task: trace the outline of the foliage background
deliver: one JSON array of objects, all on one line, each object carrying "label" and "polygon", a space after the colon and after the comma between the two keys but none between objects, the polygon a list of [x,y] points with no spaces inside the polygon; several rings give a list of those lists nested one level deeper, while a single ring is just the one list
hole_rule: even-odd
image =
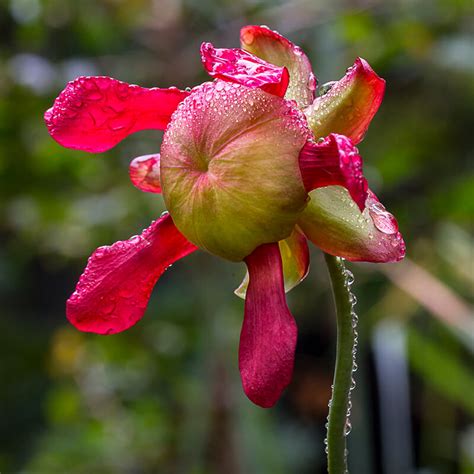
[{"label": "foliage background", "polygon": [[199,43],[205,39],[225,48],[237,46],[240,26],[266,23],[302,46],[309,56],[321,83],[340,78],[357,56],[363,56],[388,83],[385,101],[360,148],[372,187],[398,219],[408,247],[408,260],[398,265],[349,265],[356,276],[361,342],[349,448],[352,473],[468,474],[474,472],[474,392],[472,311],[468,308],[473,296],[473,220],[472,124],[474,97],[473,5],[469,0],[295,0],[287,2],[263,0],[0,0],[0,362],[0,472],[5,473],[302,473],[324,473],[324,427],[331,382],[335,344],[335,320],[322,256],[314,248],[311,275],[288,296],[300,330],[294,381],[277,407],[266,411],[252,406],[241,392],[237,366],[237,350],[243,303],[232,294],[245,269],[199,252],[176,264],[158,283],[145,318],[129,332],[108,338],[79,333],[65,322],[64,304],[94,247],[136,234],[165,209],[160,197],[142,194],[128,182],[127,166],[131,158],[158,150],[161,135],[148,131],[133,136],[102,157],[64,149],[49,138],[41,116],[67,81],[79,75],[103,74],[146,86],[191,86],[207,79],[199,60]]}]

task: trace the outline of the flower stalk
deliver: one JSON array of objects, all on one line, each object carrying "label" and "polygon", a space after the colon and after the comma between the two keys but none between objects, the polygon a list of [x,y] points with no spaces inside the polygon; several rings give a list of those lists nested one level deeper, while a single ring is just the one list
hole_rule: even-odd
[{"label": "flower stalk", "polygon": [[345,267],[343,259],[325,253],[325,258],[329,273],[335,302],[337,318],[337,338],[336,359],[331,400],[329,404],[329,411],[327,427],[326,449],[328,462],[328,474],[347,474],[347,459],[346,438],[351,428],[349,417],[351,408],[350,393],[354,385],[352,374],[356,368],[354,359],[357,342],[356,324],[357,318],[353,310],[355,298],[349,289],[354,277]]}]

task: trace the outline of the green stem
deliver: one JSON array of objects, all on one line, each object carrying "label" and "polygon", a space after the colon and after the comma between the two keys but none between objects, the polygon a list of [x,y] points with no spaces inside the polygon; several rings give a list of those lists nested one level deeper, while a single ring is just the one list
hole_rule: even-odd
[{"label": "green stem", "polygon": [[331,280],[337,315],[337,337],[336,360],[332,396],[329,412],[327,430],[327,442],[328,474],[343,474],[347,472],[346,437],[346,426],[354,362],[353,357],[353,351],[355,344],[355,332],[352,313],[353,303],[353,297],[350,291],[350,285],[343,260],[325,253],[326,262]]}]

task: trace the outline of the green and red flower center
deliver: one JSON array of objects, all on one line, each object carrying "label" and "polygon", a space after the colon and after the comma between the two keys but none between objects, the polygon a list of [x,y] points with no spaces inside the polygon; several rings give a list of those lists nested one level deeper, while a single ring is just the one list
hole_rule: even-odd
[{"label": "green and red flower center", "polygon": [[199,86],[178,107],[165,133],[161,150],[161,184],[166,205],[177,227],[194,244],[224,258],[240,262],[261,244],[279,241],[290,235],[298,218],[306,205],[307,197],[299,169],[299,154],[310,134],[303,114],[288,101],[259,89],[219,80]]}]

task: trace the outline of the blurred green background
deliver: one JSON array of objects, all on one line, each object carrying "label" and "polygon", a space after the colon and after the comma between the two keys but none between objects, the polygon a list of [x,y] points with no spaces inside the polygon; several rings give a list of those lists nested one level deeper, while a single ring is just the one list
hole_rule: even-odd
[{"label": "blurred green background", "polygon": [[128,180],[128,162],[136,156],[159,151],[160,133],[139,132],[100,157],[62,148],[49,138],[41,116],[68,81],[79,75],[106,75],[145,86],[192,86],[207,79],[198,56],[202,40],[223,47],[238,47],[239,28],[246,24],[267,24],[303,47],[311,60],[320,83],[340,78],[358,55],[364,57],[387,82],[386,98],[360,148],[371,187],[397,217],[408,247],[407,261],[397,265],[348,264],[355,275],[360,325],[360,345],[349,449],[352,474],[471,474],[474,470],[474,357],[472,315],[474,182],[472,170],[474,91],[473,3],[465,0],[316,0],[283,2],[263,0],[0,0],[0,381],[0,473],[25,473],[304,474],[326,472],[323,442],[335,351],[335,319],[324,262],[318,249],[312,249],[312,269],[307,279],[287,296],[300,329],[294,381],[276,407],[265,411],[252,405],[241,391],[236,356],[244,303],[232,294],[244,273],[243,265],[229,263],[199,252],[174,265],[158,283],[144,319],[127,333],[106,337],[80,333],[65,321],[64,304],[94,248],[136,234],[165,209],[160,196],[141,193]]}]

